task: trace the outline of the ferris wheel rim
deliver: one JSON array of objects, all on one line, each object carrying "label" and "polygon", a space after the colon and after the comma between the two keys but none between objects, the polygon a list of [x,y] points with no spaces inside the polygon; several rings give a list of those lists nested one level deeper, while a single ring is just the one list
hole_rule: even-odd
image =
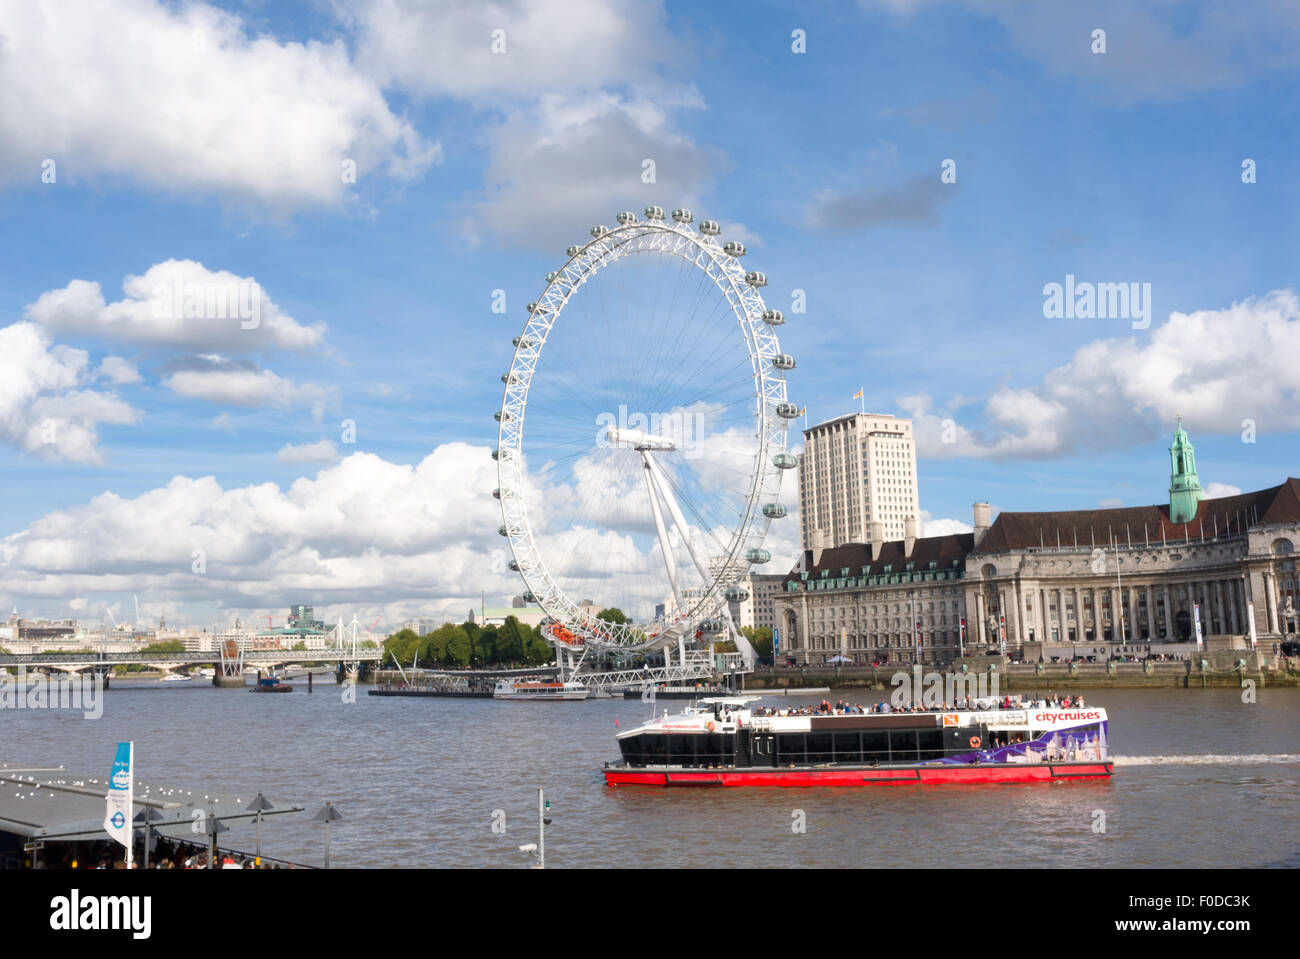
[{"label": "ferris wheel rim", "polygon": [[[748,573],[747,553],[759,551],[771,519],[759,511],[768,494],[776,502],[783,472],[775,459],[788,449],[788,423],[774,411],[787,400],[784,370],[773,362],[782,353],[775,332],[765,320],[767,312],[758,287],[713,235],[691,230],[682,222],[635,218],[612,229],[593,228],[591,240],[572,251],[561,269],[548,275],[547,284],[539,300],[529,304],[529,315],[506,375],[498,431],[498,490],[504,523],[499,531],[507,538],[518,571],[534,601],[559,624],[585,627],[588,641],[629,650],[652,647],[659,633],[648,634],[635,624],[596,623],[552,576],[531,525],[524,487],[523,454],[528,398],[547,339],[574,294],[604,269],[629,256],[648,253],[680,257],[705,274],[727,302],[730,315],[740,322],[754,379],[756,454],[742,516],[731,537],[730,550],[702,598],[690,610],[690,615],[721,604],[724,589]],[[745,549],[761,522],[761,530],[753,547]],[[667,629],[669,624],[651,621],[649,628]],[[735,576],[738,559],[746,570]]]}]

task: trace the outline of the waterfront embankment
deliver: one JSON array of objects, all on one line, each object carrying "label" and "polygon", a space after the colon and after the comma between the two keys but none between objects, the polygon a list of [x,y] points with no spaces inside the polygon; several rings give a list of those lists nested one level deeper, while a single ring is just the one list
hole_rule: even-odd
[{"label": "waterfront embankment", "polygon": [[[1244,680],[1250,680],[1260,687],[1300,687],[1300,672],[1293,670],[1250,668],[1219,663],[1202,665],[1199,661],[1023,664],[1000,662],[995,658],[975,666],[965,663],[968,675],[997,675],[998,688],[1005,690],[1026,690],[1094,688],[1240,688]],[[911,665],[885,665],[876,666],[821,666],[761,668],[745,678],[745,688],[753,690],[826,686],[838,688],[892,689],[892,677],[901,672],[910,674]],[[939,667],[924,666],[927,673]]]}]

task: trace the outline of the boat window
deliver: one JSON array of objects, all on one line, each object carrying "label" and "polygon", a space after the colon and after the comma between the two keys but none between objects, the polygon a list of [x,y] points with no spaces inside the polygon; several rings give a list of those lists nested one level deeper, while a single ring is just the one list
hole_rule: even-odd
[{"label": "boat window", "polygon": [[944,739],[942,729],[936,728],[919,730],[918,737],[919,759],[924,761],[944,758]]},{"label": "boat window", "polygon": [[889,735],[887,730],[871,730],[862,732],[862,747],[864,762],[887,762],[889,758]]},{"label": "boat window", "polygon": [[861,761],[862,753],[859,732],[855,731],[849,732],[845,731],[834,733],[835,758],[837,762],[846,763],[857,763]]},{"label": "boat window", "polygon": [[807,739],[808,763],[829,763],[834,761],[833,746],[833,738],[830,732],[824,733],[809,733]]},{"label": "boat window", "polygon": [[777,737],[778,741],[778,763],[785,764],[792,763],[801,764],[805,762],[805,738],[803,734],[782,734]]},{"label": "boat window", "polygon": [[913,729],[906,730],[890,730],[890,750],[892,762],[915,762],[917,758],[917,731]]}]

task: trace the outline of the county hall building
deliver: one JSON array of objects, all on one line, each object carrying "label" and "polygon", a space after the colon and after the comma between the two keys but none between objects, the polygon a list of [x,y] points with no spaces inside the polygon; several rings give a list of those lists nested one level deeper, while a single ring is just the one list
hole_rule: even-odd
[{"label": "county hall building", "polygon": [[1249,493],[1206,500],[1196,472],[1194,447],[1179,423],[1170,450],[1169,502],[1151,506],[1056,512],[1002,512],[991,522],[988,503],[974,505],[974,533],[918,538],[915,517],[907,520],[903,540],[885,540],[879,523],[872,523],[870,541],[809,548],[774,600],[778,663],[945,664],[963,654],[998,652],[1027,660],[1167,652],[1186,657],[1196,649],[1197,619],[1207,649],[1250,649],[1253,639],[1263,660],[1271,659],[1282,642],[1299,640],[1300,584],[1296,569],[1296,549],[1300,544],[1300,480]]}]

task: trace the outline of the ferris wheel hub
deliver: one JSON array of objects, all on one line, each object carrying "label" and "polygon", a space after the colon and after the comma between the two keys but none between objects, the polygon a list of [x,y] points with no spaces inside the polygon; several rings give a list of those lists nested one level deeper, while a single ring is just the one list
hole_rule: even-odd
[{"label": "ferris wheel hub", "polygon": [[641,430],[622,428],[611,426],[606,429],[605,437],[611,445],[630,447],[639,451],[673,451],[677,449],[676,441],[671,438],[650,433]]}]

